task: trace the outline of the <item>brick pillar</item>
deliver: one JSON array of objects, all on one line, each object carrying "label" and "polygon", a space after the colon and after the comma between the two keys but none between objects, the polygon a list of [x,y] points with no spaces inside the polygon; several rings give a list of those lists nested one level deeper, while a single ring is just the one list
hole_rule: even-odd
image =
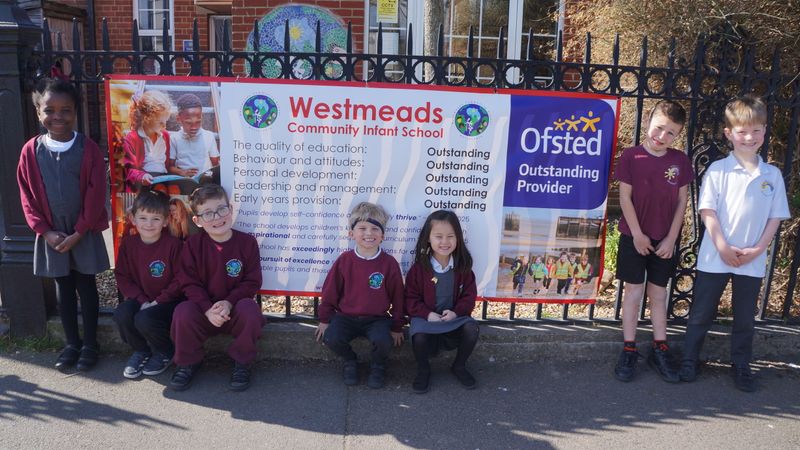
[{"label": "brick pillar", "polygon": [[16,168],[21,148],[27,138],[36,132],[36,124],[31,118],[29,100],[22,89],[26,82],[23,68],[34,45],[40,40],[41,32],[29,19],[25,12],[16,6],[14,0],[0,0],[0,109],[2,116],[0,123],[0,237],[0,300],[10,316],[12,336],[43,336],[46,328],[46,295],[43,280],[32,275],[33,248],[33,234],[27,226],[22,212],[16,180]]}]

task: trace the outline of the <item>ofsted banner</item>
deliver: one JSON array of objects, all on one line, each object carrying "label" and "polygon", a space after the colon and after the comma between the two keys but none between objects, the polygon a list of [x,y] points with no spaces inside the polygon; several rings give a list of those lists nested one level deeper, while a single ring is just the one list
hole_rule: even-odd
[{"label": "ofsted banner", "polygon": [[[127,77],[108,82],[109,134],[121,143],[133,132],[123,110],[135,109],[138,99],[159,91],[169,97],[173,114],[165,128],[172,144],[169,158],[175,161],[166,174],[154,173],[155,185],[171,193],[177,210],[186,206],[186,196],[197,183],[219,179],[234,204],[236,229],[255,235],[260,246],[265,293],[311,295],[319,292],[328,270],[338,255],[350,247],[348,211],[361,200],[381,204],[391,215],[382,248],[397,259],[405,272],[411,265],[418,233],[428,214],[438,209],[454,210],[461,219],[478,282],[479,295],[491,299],[546,302],[593,302],[602,270],[605,214],[609,175],[615,146],[619,100],[599,95],[478,89],[268,80],[249,81],[177,77]],[[200,152],[191,133],[187,95],[200,101],[203,131],[212,137],[195,172],[179,166],[186,152]],[[131,186],[123,168],[115,171],[115,215],[120,223],[118,235],[125,232],[124,209],[140,186]],[[112,146],[112,161],[121,167],[125,149]],[[197,231],[186,225],[182,237]],[[175,216],[176,228],[187,219]]]}]

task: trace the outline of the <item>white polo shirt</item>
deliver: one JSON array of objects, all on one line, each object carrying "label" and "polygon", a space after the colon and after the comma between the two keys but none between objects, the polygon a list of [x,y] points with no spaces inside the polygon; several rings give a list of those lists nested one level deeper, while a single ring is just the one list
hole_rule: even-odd
[{"label": "white polo shirt", "polygon": [[213,167],[210,158],[219,158],[219,153],[214,134],[207,130],[201,128],[193,138],[189,138],[181,131],[170,135],[171,139],[171,148],[170,157],[175,160],[175,166],[181,169],[196,169],[201,172]]},{"label": "white polo shirt", "polygon": [[142,170],[151,173],[166,173],[167,145],[162,133],[158,133],[156,142],[154,144],[144,131],[141,127],[137,132],[144,142],[145,148],[145,152]]},{"label": "white polo shirt", "polygon": [[[788,219],[790,215],[784,182],[780,171],[775,167],[763,162],[760,156],[757,169],[751,174],[745,169],[731,153],[727,158],[712,163],[705,173],[700,189],[698,210],[708,209],[715,211],[724,237],[730,245],[740,248],[752,247],[760,240],[769,219]],[[767,251],[763,252],[751,262],[737,268],[724,264],[706,229],[698,255],[697,270],[714,273],[729,273],[757,277],[764,277],[766,270]]]}]

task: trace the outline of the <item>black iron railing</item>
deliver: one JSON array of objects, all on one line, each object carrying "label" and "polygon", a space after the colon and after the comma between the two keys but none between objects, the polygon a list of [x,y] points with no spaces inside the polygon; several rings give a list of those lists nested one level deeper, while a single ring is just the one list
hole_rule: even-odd
[{"label": "black iron railing", "polygon": [[[348,26],[345,53],[323,53],[318,24],[315,53],[290,52],[289,26],[287,22],[283,52],[234,51],[226,22],[222,51],[201,51],[198,24],[195,20],[192,36],[192,51],[140,51],[136,20],[132,26],[131,50],[111,50],[107,21],[102,19],[101,50],[64,50],[59,38],[54,47],[46,20],[43,25],[43,43],[29,63],[28,84],[38,77],[47,76],[54,64],[68,62],[71,70],[67,75],[72,82],[87,89],[90,122],[79,125],[97,140],[103,142],[100,118],[102,114],[99,89],[105,75],[115,73],[144,74],[151,70],[160,75],[182,75],[267,78],[263,68],[267,65],[280,67],[278,78],[444,85],[602,93],[632,100],[623,104],[623,109],[633,108],[633,144],[638,144],[646,100],[669,99],[681,102],[690,113],[683,141],[695,168],[697,182],[692,185],[690,209],[683,240],[677,248],[680,262],[670,285],[669,316],[673,323],[684,321],[692,296],[696,257],[703,230],[696,208],[699,181],[710,163],[724,156],[723,119],[724,105],[734,96],[754,92],[763,97],[768,106],[767,135],[761,153],[766,159],[770,152],[770,142],[779,138],[784,148],[781,164],[787,187],[796,175],[791,172],[798,146],[798,125],[800,113],[800,76],[783,70],[777,49],[767,71],[757,67],[755,49],[730,38],[738,34],[723,32],[698,38],[693,55],[680,58],[673,39],[663,65],[650,60],[647,37],[642,40],[639,63],[635,65],[620,64],[620,38],[615,39],[609,63],[593,63],[591,35],[582,44],[582,60],[565,60],[563,38],[559,34],[554,55],[548,58],[537,56],[536,37],[529,31],[524,59],[505,59],[505,31],[500,31],[496,58],[475,57],[473,33],[470,29],[466,56],[444,55],[444,35],[441,26],[436,34],[437,50],[435,55],[415,55],[411,24],[407,34],[406,53],[402,55],[383,55],[382,31],[379,25],[376,54],[354,53],[352,27]],[[796,239],[785,288],[776,294],[772,289],[777,245],[784,238],[779,230],[771,249],[771,256],[760,303],[760,319],[797,320],[790,312],[796,298],[798,268],[800,264],[800,239]],[[559,305],[560,311],[554,313],[549,306],[537,305],[525,318],[537,320],[578,321],[620,321],[622,287],[619,287],[611,312],[598,314],[598,308],[592,305],[575,314],[575,306]],[[316,317],[317,299],[312,300],[308,315],[295,315],[291,297],[285,297],[283,317]],[[511,303],[500,318],[504,320],[522,320],[519,306]],[[778,294],[785,298],[780,312],[767,309],[769,297]],[[162,37],[165,49],[172,47],[166,18]],[[78,22],[74,22],[73,48],[80,49]],[[482,318],[496,318],[489,304],[483,303]],[[258,22],[253,27],[253,42],[259,42]],[[642,301],[641,318],[645,320],[646,303]],[[295,71],[299,63],[312,70]],[[780,124],[781,136],[772,135]]]}]

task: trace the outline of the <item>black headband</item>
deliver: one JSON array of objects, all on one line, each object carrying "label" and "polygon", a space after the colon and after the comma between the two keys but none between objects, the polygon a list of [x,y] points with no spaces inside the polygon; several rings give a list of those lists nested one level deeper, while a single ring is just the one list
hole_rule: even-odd
[{"label": "black headband", "polygon": [[384,227],[381,223],[376,220],[371,218],[366,218],[368,219],[358,219],[352,223],[351,228],[351,229],[355,229],[357,223],[361,221],[365,221],[376,226],[380,229],[383,234],[385,232]]}]

